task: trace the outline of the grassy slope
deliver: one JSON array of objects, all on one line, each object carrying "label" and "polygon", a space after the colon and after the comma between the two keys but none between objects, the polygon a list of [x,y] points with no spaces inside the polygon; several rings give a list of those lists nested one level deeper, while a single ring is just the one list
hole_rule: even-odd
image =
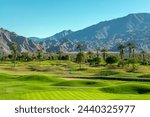
[{"label": "grassy slope", "polygon": [[[88,70],[82,71],[75,70],[78,68],[78,64],[68,61],[64,62],[56,61],[44,61],[40,66],[38,62],[28,63],[18,63],[16,69],[11,68],[12,64],[9,62],[0,65],[0,99],[40,99],[68,99],[150,99],[150,88],[149,83],[137,82],[114,81],[98,80],[76,80],[71,78],[71,76],[82,76],[89,75],[87,76],[98,75],[118,77],[145,77],[143,76],[149,77],[150,69],[149,67],[143,67],[145,66],[140,67],[136,73],[129,73],[122,69],[110,69],[103,67],[94,67],[84,66]],[[71,79],[61,79],[62,76],[69,76]],[[65,71],[69,69],[73,70],[69,74]]]},{"label": "grassy slope", "polygon": [[[107,81],[81,80],[65,80],[51,77],[47,76],[36,75],[18,76],[14,76],[6,74],[2,74],[1,76],[0,74],[0,99],[32,99],[36,99],[40,100],[45,99],[43,100],[50,99],[150,99],[150,91],[149,84],[147,83],[141,83],[135,82],[129,83],[131,82],[113,81]],[[139,92],[141,91],[145,93],[143,93]]]}]

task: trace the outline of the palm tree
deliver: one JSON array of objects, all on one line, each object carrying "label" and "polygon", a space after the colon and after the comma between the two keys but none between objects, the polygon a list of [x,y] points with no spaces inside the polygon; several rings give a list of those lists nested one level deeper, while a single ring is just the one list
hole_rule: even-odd
[{"label": "palm tree", "polygon": [[80,43],[78,43],[76,48],[79,49],[80,53],[82,52],[83,45]]},{"label": "palm tree", "polygon": [[80,65],[80,69],[83,67],[81,67],[83,56],[84,58],[84,55],[82,51],[83,45],[80,43],[78,43],[76,48],[79,49],[79,53],[77,54],[77,58]]},{"label": "palm tree", "polygon": [[100,49],[98,47],[96,50],[97,59],[99,57],[99,53]]},{"label": "palm tree", "polygon": [[145,56],[146,52],[143,50],[144,51],[141,51],[143,62],[143,64],[145,60]]},{"label": "palm tree", "polygon": [[124,58],[124,53],[125,45],[122,43],[120,43],[118,47],[118,49],[120,52],[120,56],[123,61]]},{"label": "palm tree", "polygon": [[14,67],[16,66],[16,62],[17,54],[17,46],[15,42],[11,42],[11,47],[13,59]]},{"label": "palm tree", "polygon": [[40,46],[38,50],[37,51],[38,54],[37,57],[39,59],[39,63],[40,65],[43,58],[43,50],[44,50],[43,46]]},{"label": "palm tree", "polygon": [[106,60],[106,52],[107,52],[109,51],[105,48],[104,48],[100,51],[102,52],[103,60]]},{"label": "palm tree", "polygon": [[129,49],[129,58],[131,58],[132,50],[133,45],[134,47],[133,43],[129,42],[127,45],[127,46]]},{"label": "palm tree", "polygon": [[132,56],[134,59],[135,55],[135,46],[133,44],[132,49]]},{"label": "palm tree", "polygon": [[64,53],[63,49],[59,48],[57,53],[58,55],[58,60],[61,60]]},{"label": "palm tree", "polygon": [[1,54],[0,52],[1,56],[1,58],[0,58],[2,63],[3,59],[4,59],[4,52],[3,47],[0,47]]},{"label": "palm tree", "polygon": [[87,55],[89,59],[91,59],[93,55],[93,52],[89,51],[88,53],[87,51]]}]

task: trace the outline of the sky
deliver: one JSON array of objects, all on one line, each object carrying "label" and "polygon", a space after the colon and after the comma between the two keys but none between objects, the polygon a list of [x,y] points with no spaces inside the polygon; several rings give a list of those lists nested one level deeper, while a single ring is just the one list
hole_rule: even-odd
[{"label": "sky", "polygon": [[120,17],[125,16],[132,13],[150,13],[150,0],[0,0],[0,27],[15,32],[20,35],[28,37],[37,37],[42,38],[51,36],[55,34],[64,30],[68,30],[70,29],[74,31],[79,30],[100,22],[103,21],[109,20]]}]

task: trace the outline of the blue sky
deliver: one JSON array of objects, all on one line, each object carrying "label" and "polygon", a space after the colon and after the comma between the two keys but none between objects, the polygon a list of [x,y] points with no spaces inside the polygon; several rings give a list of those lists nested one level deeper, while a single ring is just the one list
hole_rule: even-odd
[{"label": "blue sky", "polygon": [[32,36],[41,37],[47,37],[52,35],[63,30],[67,30],[70,29],[74,31],[82,29],[89,26],[100,22],[101,21],[109,20],[115,18],[121,17],[131,13],[144,13],[142,12],[150,13],[150,0],[0,0],[0,27],[2,27],[11,31],[13,31],[20,35],[22,35],[28,37]]}]

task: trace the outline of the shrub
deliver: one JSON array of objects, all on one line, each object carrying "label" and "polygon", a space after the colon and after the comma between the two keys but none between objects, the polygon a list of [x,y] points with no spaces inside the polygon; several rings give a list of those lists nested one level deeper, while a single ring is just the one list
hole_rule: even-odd
[{"label": "shrub", "polygon": [[100,61],[101,63],[101,58],[100,57],[96,57],[92,59],[90,59],[87,61],[91,64],[89,65],[99,65]]},{"label": "shrub", "polygon": [[118,58],[117,56],[111,55],[112,56],[108,56],[106,59],[106,63],[108,64],[112,64],[117,63],[119,59]]}]

